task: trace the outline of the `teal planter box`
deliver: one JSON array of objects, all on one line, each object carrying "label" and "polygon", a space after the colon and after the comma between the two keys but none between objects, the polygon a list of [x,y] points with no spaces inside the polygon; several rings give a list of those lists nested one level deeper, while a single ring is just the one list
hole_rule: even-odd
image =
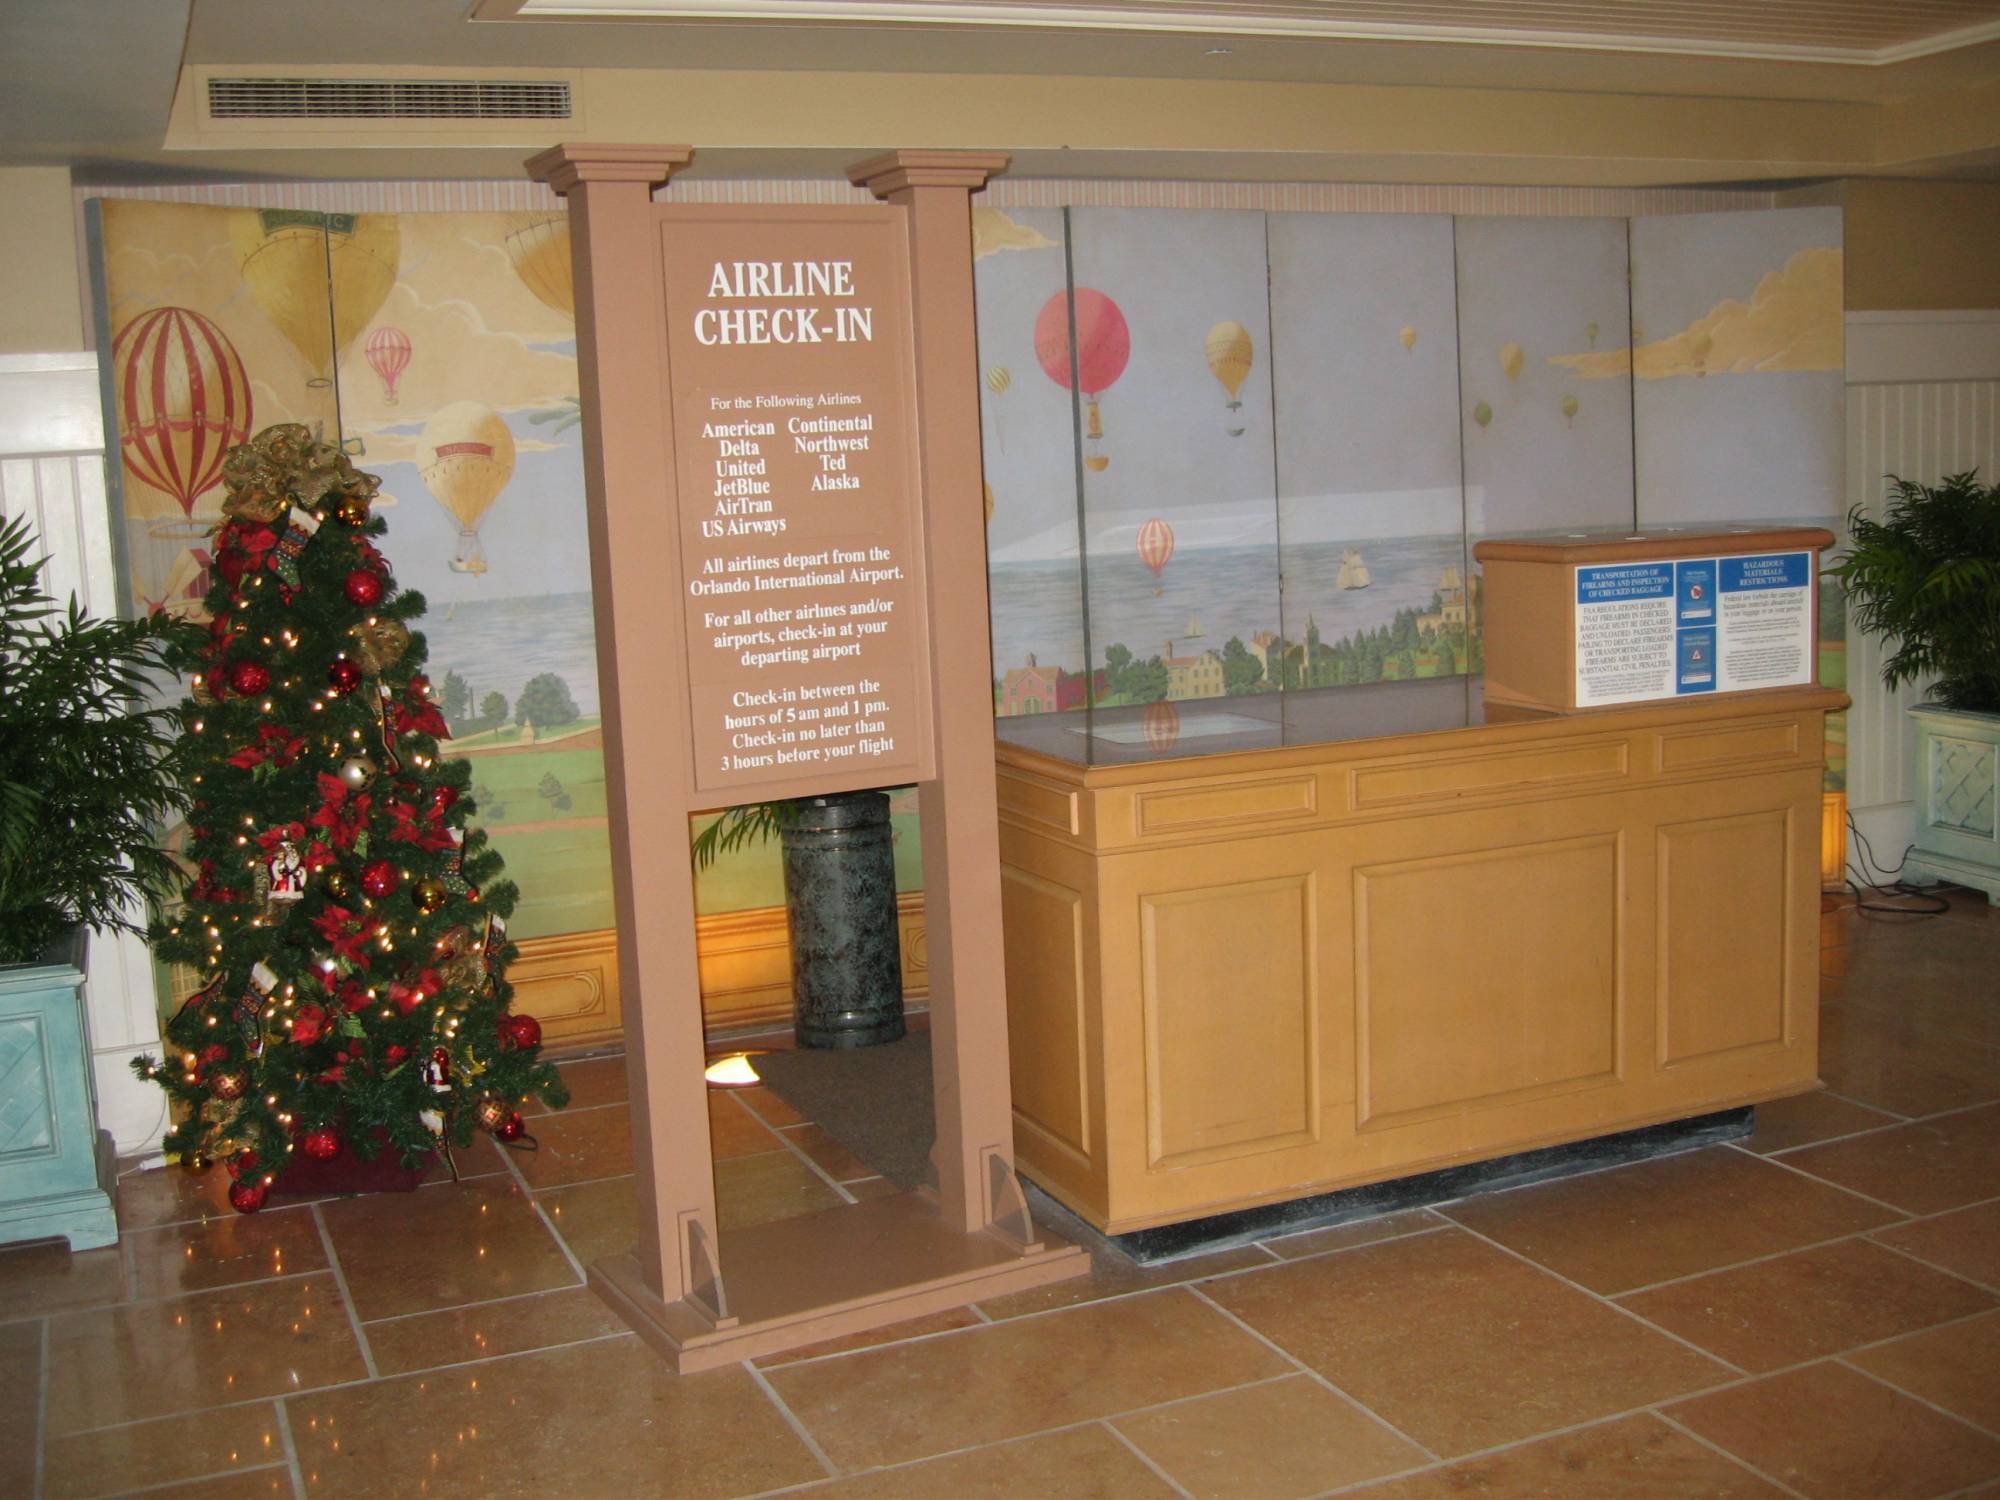
[{"label": "teal planter box", "polygon": [[1966,885],[1986,893],[1991,904],[2000,905],[2000,715],[1948,709],[1926,703],[1908,710],[1916,728],[1915,776],[1917,801],[1916,844],[1905,866],[1908,872]]},{"label": "teal planter box", "polygon": [[115,1172],[109,1135],[100,1136],[83,999],[82,934],[66,950],[45,963],[0,967],[0,1244],[62,1236],[77,1251],[111,1245],[118,1239],[113,1195]]}]

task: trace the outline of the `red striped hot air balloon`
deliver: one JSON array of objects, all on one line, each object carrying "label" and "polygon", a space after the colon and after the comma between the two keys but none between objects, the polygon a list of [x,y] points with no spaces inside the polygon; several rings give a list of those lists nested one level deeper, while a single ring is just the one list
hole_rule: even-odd
[{"label": "red striped hot air balloon", "polygon": [[168,305],[135,317],[115,336],[112,353],[121,454],[125,467],[139,480],[174,497],[185,515],[191,515],[197,498],[219,481],[224,453],[249,435],[252,412],[251,394],[243,362],[221,328],[198,312]]},{"label": "red striped hot air balloon", "polygon": [[397,404],[396,387],[398,378],[411,361],[413,347],[409,336],[399,328],[385,325],[374,330],[364,344],[366,360],[384,384],[388,404]]},{"label": "red striped hot air balloon", "polygon": [[1175,704],[1165,701],[1149,704],[1142,716],[1143,731],[1148,744],[1156,753],[1170,750],[1176,745],[1180,730],[1180,716]]},{"label": "red striped hot air balloon", "polygon": [[1071,299],[1058,291],[1039,311],[1033,333],[1038,362],[1050,379],[1067,390],[1072,384],[1071,320],[1075,327],[1074,373],[1076,388],[1086,397],[1085,465],[1094,472],[1103,472],[1111,460],[1102,450],[1104,436],[1099,401],[1102,393],[1123,374],[1131,353],[1131,332],[1122,311],[1110,297],[1091,287],[1077,286]]},{"label": "red striped hot air balloon", "polygon": [[[1154,518],[1145,523],[1138,532],[1136,550],[1141,560],[1158,580],[1174,551],[1174,536],[1171,526],[1162,519]],[[1156,586],[1156,596],[1164,591],[1161,587]]]}]

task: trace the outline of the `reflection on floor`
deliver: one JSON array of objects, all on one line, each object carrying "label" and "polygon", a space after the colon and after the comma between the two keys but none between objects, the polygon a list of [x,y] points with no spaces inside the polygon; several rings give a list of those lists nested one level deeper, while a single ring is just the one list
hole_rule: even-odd
[{"label": "reflection on floor", "polygon": [[[582,1264],[625,1243],[634,1210],[623,1064],[613,1059],[571,1065],[573,1108],[532,1122],[542,1150],[529,1156],[481,1145],[462,1180],[399,1196],[287,1206],[242,1219],[218,1207],[222,1174],[136,1173],[122,1186],[120,1247],[81,1255],[41,1246],[0,1252],[0,1495],[405,1496],[736,1497],[783,1491],[835,1497],[1246,1497],[1490,1495],[1886,1497],[2000,1493],[2000,911],[1961,896],[1946,917],[1883,923],[1838,910],[1824,918],[1824,1093],[1763,1108],[1751,1140],[1144,1270],[1103,1253],[1092,1277],[832,1345],[684,1379],[673,1378],[580,1286]],[[712,1099],[720,1199],[728,1222],[745,1223],[877,1192],[864,1167],[769,1095],[753,1090]]]}]

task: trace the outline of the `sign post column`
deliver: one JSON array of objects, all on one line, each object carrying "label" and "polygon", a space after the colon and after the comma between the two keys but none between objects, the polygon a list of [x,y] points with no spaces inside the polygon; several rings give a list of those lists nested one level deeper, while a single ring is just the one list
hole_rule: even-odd
[{"label": "sign post column", "polygon": [[685,1302],[719,1324],[728,1314],[721,1288],[706,1098],[701,1085],[704,1050],[687,830],[689,717],[684,661],[662,612],[678,613],[679,542],[674,503],[675,438],[658,343],[663,311],[652,189],[692,158],[689,147],[566,144],[530,160],[530,172],[570,200],[587,504],[615,901],[639,1206],[636,1257],[645,1286],[666,1304]]},{"label": "sign post column", "polygon": [[1026,1215],[1014,1202],[1011,1102],[1009,1091],[988,600],[975,330],[964,312],[973,300],[970,195],[1008,163],[1003,153],[900,151],[857,164],[848,177],[908,214],[916,332],[920,470],[927,499],[927,577],[932,628],[931,687],[936,774],[919,787],[926,893],[926,930],[934,992],[931,1016],[938,1135],[933,1152],[946,1216],[963,1230],[1026,1228]]}]

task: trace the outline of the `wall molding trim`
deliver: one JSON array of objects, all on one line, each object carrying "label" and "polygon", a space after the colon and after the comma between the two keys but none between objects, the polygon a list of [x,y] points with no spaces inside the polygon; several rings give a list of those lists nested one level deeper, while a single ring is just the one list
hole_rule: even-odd
[{"label": "wall molding trim", "polygon": [[1849,386],[2000,379],[2000,309],[1851,311],[1846,314],[1846,382]]}]

